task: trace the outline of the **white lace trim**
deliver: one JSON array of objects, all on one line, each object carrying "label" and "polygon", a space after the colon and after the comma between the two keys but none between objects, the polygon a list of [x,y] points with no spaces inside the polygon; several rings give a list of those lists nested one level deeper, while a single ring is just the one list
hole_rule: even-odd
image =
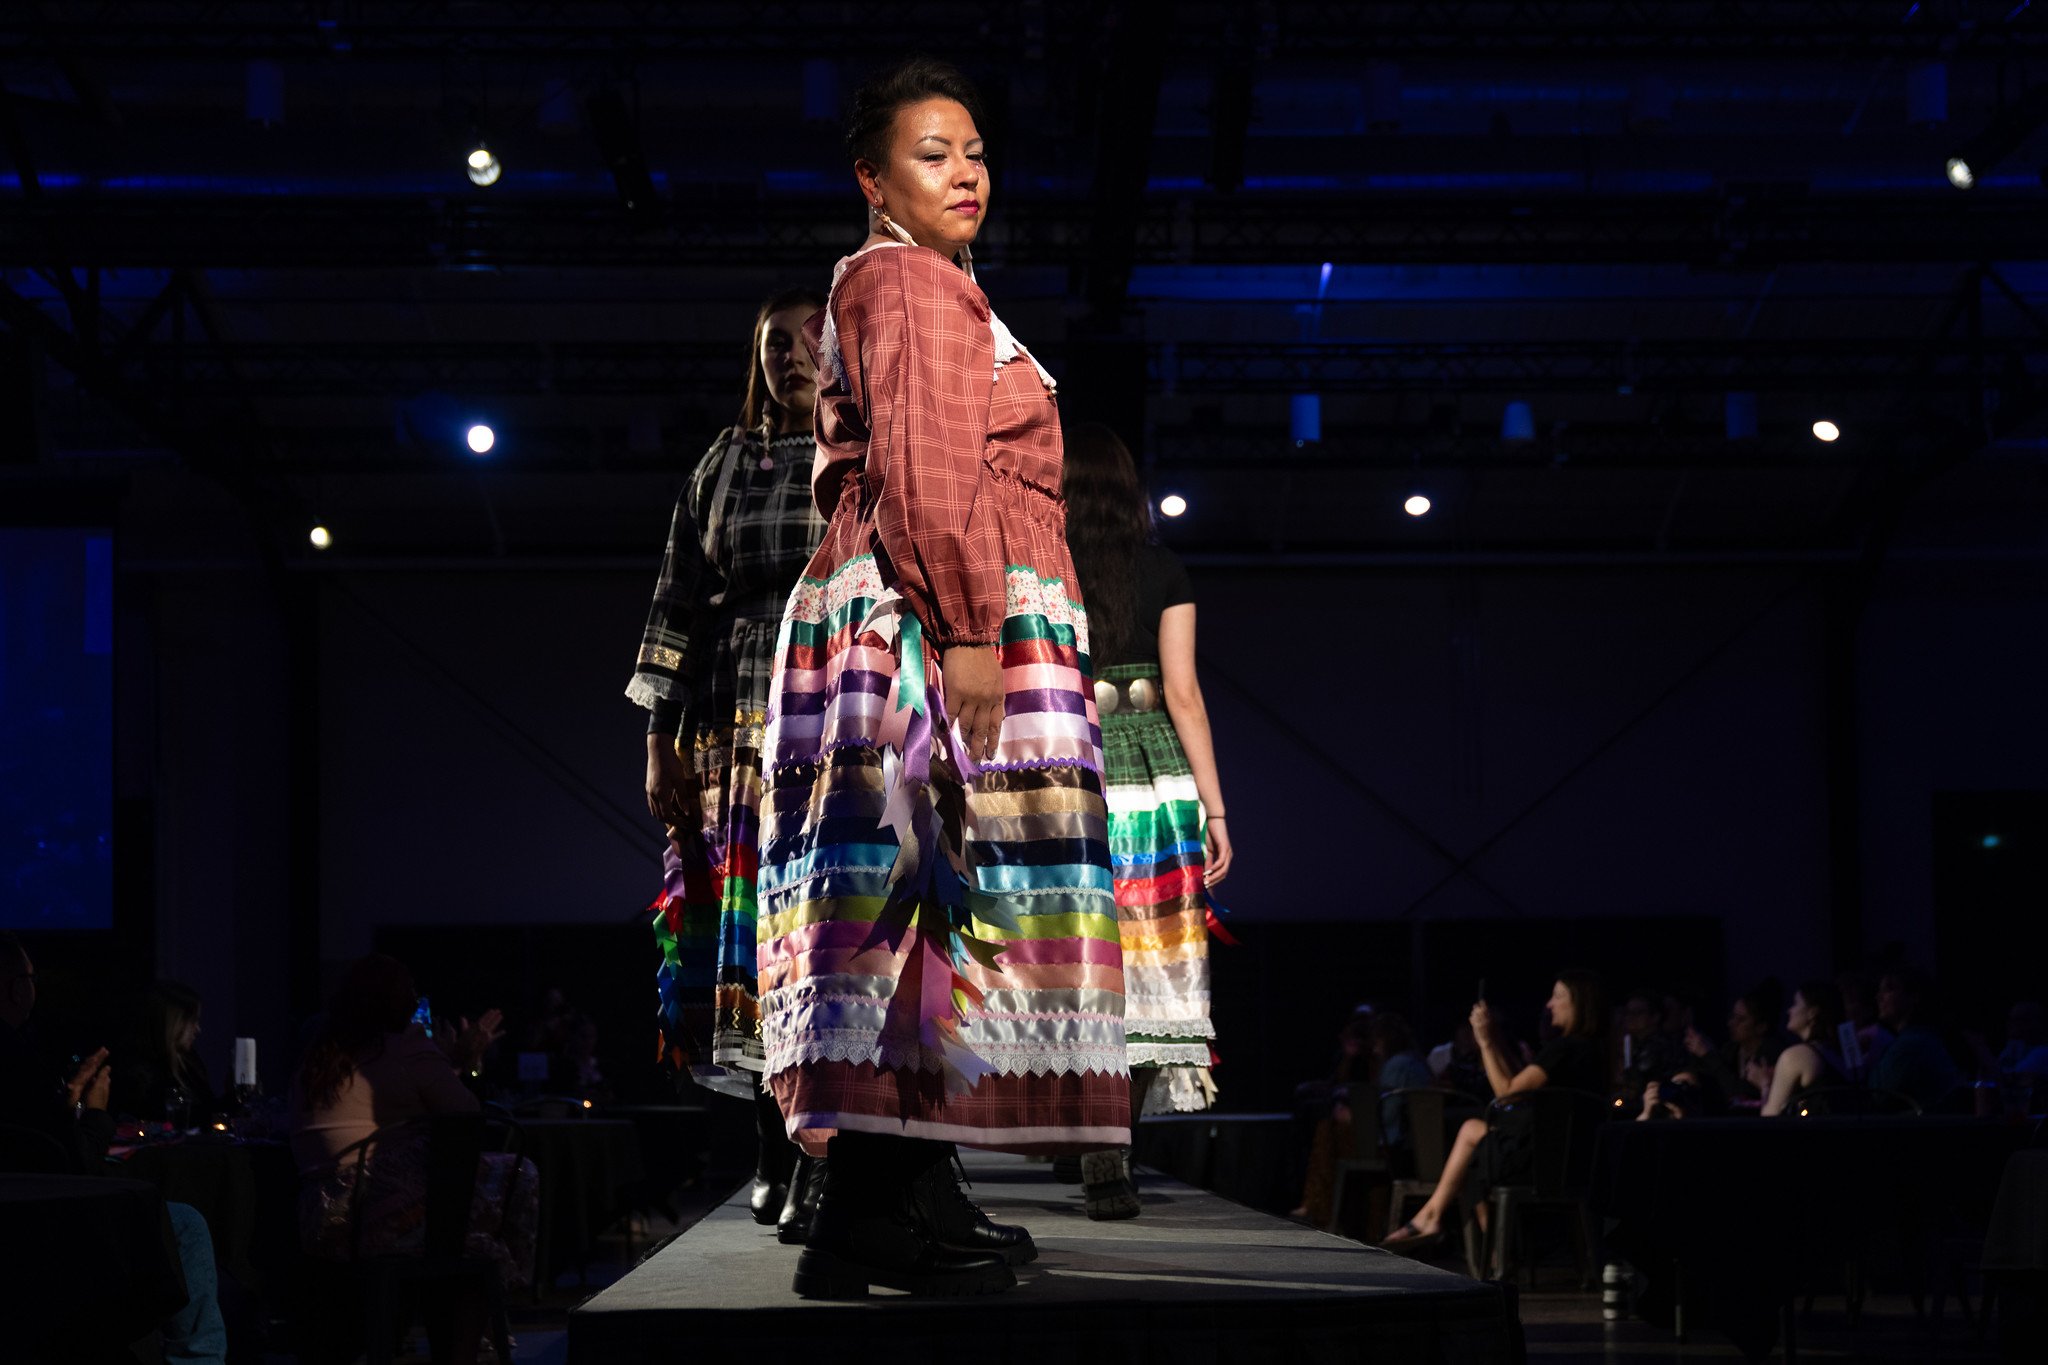
[{"label": "white lace trim", "polygon": [[[849,1037],[812,1034],[777,1041],[768,1051],[766,1074],[772,1075],[795,1066],[819,1062],[870,1063],[881,1069],[914,1070],[935,1073],[941,1071],[941,1057],[916,1043],[884,1039],[865,1032]],[[1056,1045],[971,1045],[996,1074],[1005,1076],[1087,1074],[1128,1075],[1129,1065],[1123,1046],[1072,1047]]]},{"label": "white lace trim", "polygon": [[1206,1018],[1169,1018],[1157,1019],[1126,1012],[1126,1033],[1176,1039],[1204,1039],[1217,1037],[1212,1021]]},{"label": "white lace trim", "polygon": [[1205,1067],[1211,1062],[1210,1051],[1206,1044],[1172,1044],[1141,1042],[1131,1042],[1127,1048],[1130,1065]]}]

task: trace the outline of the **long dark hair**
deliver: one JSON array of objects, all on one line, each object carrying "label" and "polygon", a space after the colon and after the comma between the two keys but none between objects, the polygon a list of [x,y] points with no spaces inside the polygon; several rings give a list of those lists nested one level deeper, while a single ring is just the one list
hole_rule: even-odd
[{"label": "long dark hair", "polygon": [[1820,1047],[1832,1050],[1838,1046],[1837,1034],[1846,1017],[1842,992],[1834,982],[1822,978],[1801,982],[1796,992],[1813,1012],[1813,1021],[1806,1041]]},{"label": "long dark hair", "polygon": [[1066,533],[1089,618],[1091,655],[1096,671],[1123,659],[1135,641],[1135,584],[1137,564],[1153,533],[1149,505],[1130,452],[1114,431],[1102,422],[1077,422],[1065,430],[1063,491],[1066,507]]},{"label": "long dark hair", "polygon": [[1566,1036],[1600,1039],[1605,1037],[1609,1023],[1599,976],[1593,972],[1580,969],[1568,969],[1559,972],[1555,979],[1565,987],[1573,1006],[1573,1022]]},{"label": "long dark hair", "polygon": [[190,986],[171,980],[158,980],[152,984],[141,1000],[134,1042],[152,1062],[161,1066],[167,1079],[175,1082],[189,1091],[204,1078],[204,1068],[194,1054],[180,1045],[186,1028],[200,1018],[202,1003],[199,993]]},{"label": "long dark hair", "polygon": [[319,1030],[301,1062],[300,1085],[308,1107],[317,1109],[332,1103],[358,1067],[387,1035],[404,1031],[416,1006],[417,994],[411,974],[401,961],[379,953],[351,963],[337,987]]},{"label": "long dark hair", "polygon": [[[782,413],[781,404],[775,400],[767,382],[761,357],[763,338],[770,319],[777,311],[807,303],[813,311],[825,306],[826,299],[811,287],[797,287],[784,290],[768,298],[761,305],[751,332],[745,381],[738,425],[743,431],[763,428],[779,423]],[[802,345],[801,337],[795,339],[795,344]]]}]

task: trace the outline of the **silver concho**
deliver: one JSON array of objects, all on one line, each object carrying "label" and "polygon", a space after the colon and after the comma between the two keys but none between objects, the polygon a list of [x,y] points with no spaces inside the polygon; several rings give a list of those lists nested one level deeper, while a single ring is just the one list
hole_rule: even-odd
[{"label": "silver concho", "polygon": [[1127,693],[1133,709],[1140,713],[1148,713],[1159,708],[1161,701],[1159,688],[1151,678],[1136,678],[1127,683]]},{"label": "silver concho", "polygon": [[1120,694],[1115,684],[1102,680],[1098,680],[1094,682],[1094,694],[1100,716],[1106,716],[1114,713],[1120,706]]}]

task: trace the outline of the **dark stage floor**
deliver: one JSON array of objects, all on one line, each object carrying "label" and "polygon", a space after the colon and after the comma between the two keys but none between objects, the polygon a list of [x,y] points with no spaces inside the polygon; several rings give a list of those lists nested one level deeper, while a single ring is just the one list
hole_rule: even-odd
[{"label": "dark stage floor", "polygon": [[1047,1164],[969,1153],[974,1196],[993,1219],[1029,1225],[1042,1252],[1007,1295],[937,1302],[884,1293],[853,1304],[800,1301],[789,1289],[796,1252],[753,1223],[737,1195],[569,1316],[570,1362],[673,1360],[681,1342],[696,1352],[734,1347],[773,1359],[781,1349],[814,1351],[843,1334],[871,1343],[886,1341],[897,1360],[967,1350],[979,1362],[1111,1359],[1136,1362],[1246,1361],[1505,1362],[1521,1359],[1512,1292],[1294,1225],[1156,1175],[1141,1177],[1145,1216],[1125,1223],[1093,1223],[1083,1216],[1079,1187],[1054,1184]]}]

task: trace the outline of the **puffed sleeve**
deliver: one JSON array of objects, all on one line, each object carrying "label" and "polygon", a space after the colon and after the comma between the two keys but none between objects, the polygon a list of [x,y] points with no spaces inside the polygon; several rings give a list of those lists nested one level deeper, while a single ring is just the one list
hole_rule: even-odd
[{"label": "puffed sleeve", "polygon": [[858,356],[855,393],[870,436],[864,470],[876,510],[878,545],[886,580],[891,578],[936,644],[986,645],[999,641],[1005,612],[1005,562],[997,508],[984,455],[995,375],[988,305],[976,285],[935,251],[907,247],[874,249],[843,276],[833,299],[841,352]]}]

